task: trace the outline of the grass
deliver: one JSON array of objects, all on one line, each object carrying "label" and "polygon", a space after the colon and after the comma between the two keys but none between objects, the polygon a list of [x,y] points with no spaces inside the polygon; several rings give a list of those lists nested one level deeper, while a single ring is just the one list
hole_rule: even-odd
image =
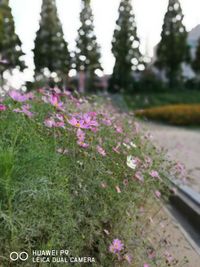
[{"label": "grass", "polygon": [[[152,259],[148,257],[147,252],[149,246],[148,235],[144,227],[148,222],[148,218],[141,215],[142,207],[146,207],[147,201],[159,201],[155,194],[159,190],[164,197],[169,183],[164,174],[169,167],[145,135],[139,129],[137,122],[133,120],[131,115],[117,112],[108,100],[99,97],[85,98],[76,98],[67,92],[63,93],[55,91],[51,92],[42,90],[39,94],[35,94],[34,99],[25,101],[28,106],[13,97],[7,97],[1,105],[0,120],[0,266],[10,266],[9,255],[11,251],[25,251],[31,256],[32,250],[61,249],[69,249],[69,254],[66,259],[77,256],[94,257],[96,262],[91,266],[103,267],[107,266],[128,265],[127,259],[129,255],[135,260],[131,263],[133,267],[143,266],[146,261],[151,267],[156,266],[164,267],[166,259],[158,257]],[[117,253],[109,251],[109,247],[116,238],[120,239],[125,247]],[[14,266],[32,266],[30,257],[28,262],[16,262]],[[150,172],[157,170],[160,179],[153,177]],[[133,157],[127,165],[127,157],[131,155]],[[47,266],[40,262],[39,267]],[[74,123],[75,118],[80,122]],[[58,264],[51,263],[52,267]]]},{"label": "grass", "polygon": [[193,90],[179,90],[181,91],[175,90],[171,91],[171,93],[169,89],[169,91],[164,91],[160,93],[155,92],[154,94],[153,92],[147,93],[149,92],[143,93],[138,93],[131,95],[124,95],[125,102],[126,102],[128,107],[132,110],[142,109],[156,107],[167,105],[178,104],[199,104],[200,102],[200,89],[199,91]]}]

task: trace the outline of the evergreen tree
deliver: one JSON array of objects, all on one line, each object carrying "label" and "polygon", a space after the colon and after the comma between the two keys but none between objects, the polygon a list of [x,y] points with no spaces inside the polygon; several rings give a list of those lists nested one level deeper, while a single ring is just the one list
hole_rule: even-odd
[{"label": "evergreen tree", "polygon": [[158,46],[157,51],[157,56],[156,65],[159,69],[164,71],[169,81],[170,88],[176,86],[181,80],[182,72],[182,68],[181,66],[183,62],[188,62],[190,57],[189,52],[189,47],[187,43],[187,33],[185,27],[183,23],[183,15],[181,6],[179,0],[169,0],[168,9],[165,15],[164,22],[161,35],[161,41]]},{"label": "evergreen tree", "polygon": [[38,78],[38,75],[42,75],[46,76],[45,72],[46,67],[50,73],[56,73],[60,81],[66,81],[70,66],[70,55],[68,49],[68,43],[64,40],[64,36],[61,24],[57,13],[57,9],[56,5],[55,0],[43,0],[42,7],[40,24],[40,28],[37,32],[35,42],[35,48],[33,49],[34,55],[35,70],[36,78]]},{"label": "evergreen tree", "polygon": [[141,54],[139,50],[139,43],[140,45],[139,39],[137,35],[137,29],[136,25],[135,18],[132,7],[131,0],[121,0],[118,12],[119,12],[119,16],[116,22],[116,27],[113,38],[112,43],[112,52],[115,58],[115,63],[112,76],[110,80],[110,86],[109,84],[110,91],[115,92],[122,90],[127,90],[131,89],[133,81],[133,72],[138,70],[142,64],[142,58]]},{"label": "evergreen tree", "polygon": [[198,80],[200,80],[200,40],[199,38],[197,48],[194,61],[193,62],[192,66],[194,70],[198,77]]},{"label": "evergreen tree", "polygon": [[0,0],[0,69],[1,77],[3,76],[3,72],[6,70],[11,70],[17,67],[18,68],[22,71],[25,67],[25,64],[21,57],[25,55],[23,54],[21,47],[21,42],[19,38],[15,32],[15,27],[13,18],[10,6],[9,5],[9,1],[7,0]]},{"label": "evergreen tree", "polygon": [[79,86],[81,82],[81,88],[78,88],[82,91],[84,91],[84,79],[87,79],[87,89],[92,90],[95,86],[95,80],[97,76],[96,73],[97,70],[102,70],[102,67],[100,63],[100,48],[97,43],[97,39],[94,32],[93,15],[90,3],[90,0],[82,0],[82,9],[80,15],[80,19],[81,25],[78,31],[78,37],[76,41],[76,54],[75,59],[76,69],[79,74],[79,78],[83,81],[79,81]]}]

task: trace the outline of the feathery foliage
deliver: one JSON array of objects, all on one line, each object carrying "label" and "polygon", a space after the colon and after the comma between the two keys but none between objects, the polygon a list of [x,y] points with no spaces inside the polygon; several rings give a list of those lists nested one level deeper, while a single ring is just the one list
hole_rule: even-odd
[{"label": "feathery foliage", "polygon": [[133,72],[138,70],[141,66],[142,61],[142,57],[139,48],[139,39],[137,35],[137,30],[134,13],[133,14],[132,4],[130,0],[121,0],[119,8],[119,16],[116,23],[116,30],[115,28],[112,44],[112,52],[115,58],[115,63],[112,76],[110,82],[110,91],[114,92],[122,90],[126,91],[127,90],[132,88],[133,76]]},{"label": "feathery foliage", "polygon": [[[40,79],[41,77],[37,75],[42,75],[46,76],[44,70],[46,69],[50,72],[49,76],[56,79],[54,81],[60,82],[58,81],[66,80],[70,67],[70,55],[68,49],[68,43],[64,40],[64,36],[62,28],[57,12],[56,4],[55,0],[43,0],[42,9],[41,14],[40,27],[37,33],[35,41],[34,56],[35,68],[36,74],[36,78]],[[58,75],[50,75],[55,72]]]},{"label": "feathery foliage", "polygon": [[169,0],[168,9],[165,15],[164,22],[161,35],[161,40],[158,46],[157,51],[157,59],[155,64],[159,69],[164,71],[169,81],[170,87],[174,87],[181,81],[182,75],[182,71],[181,64],[189,61],[190,57],[189,51],[189,47],[187,43],[187,33],[185,27],[183,23],[183,15],[181,5],[179,0]]}]

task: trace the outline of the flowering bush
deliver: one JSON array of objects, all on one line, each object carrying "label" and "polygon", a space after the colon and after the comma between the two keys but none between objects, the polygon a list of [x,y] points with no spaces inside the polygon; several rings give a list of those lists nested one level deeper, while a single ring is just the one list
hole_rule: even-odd
[{"label": "flowering bush", "polygon": [[[9,252],[14,251],[25,251],[29,253],[34,249],[69,249],[69,256],[86,256],[94,257],[96,263],[92,266],[114,266],[115,262],[136,267],[143,266],[158,266],[155,257],[152,261],[147,255],[148,244],[144,229],[146,219],[141,215],[141,211],[149,200],[154,202],[159,201],[168,181],[163,178],[161,165],[162,159],[161,155],[157,154],[145,135],[140,132],[138,124],[127,114],[118,113],[109,103],[99,98],[92,101],[82,98],[78,99],[68,92],[62,92],[57,89],[49,91],[40,88],[39,93],[22,95],[18,92],[13,92],[0,104],[0,231],[0,254],[4,256],[0,260],[4,266],[9,265]],[[140,253],[134,252],[140,244]],[[164,266],[161,262],[159,257],[159,266]]]},{"label": "flowering bush", "polygon": [[175,125],[185,126],[190,125],[200,125],[200,105],[198,104],[181,104],[177,105],[169,105],[160,107],[152,108],[136,111],[136,115],[140,117],[144,117],[150,119],[169,123]]}]

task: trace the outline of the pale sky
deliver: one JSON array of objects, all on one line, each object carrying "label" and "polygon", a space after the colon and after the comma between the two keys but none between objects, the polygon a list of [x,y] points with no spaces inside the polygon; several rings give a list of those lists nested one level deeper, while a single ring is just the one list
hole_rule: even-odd
[{"label": "pale sky", "polygon": [[[133,0],[133,8],[136,18],[138,30],[138,35],[141,41],[141,51],[151,56],[153,51],[153,47],[159,42],[165,12],[167,8],[168,0]],[[26,54],[26,62],[29,67],[29,70],[26,74],[27,79],[32,76],[33,64],[31,49],[34,47],[34,38],[39,26],[39,22],[41,5],[42,0],[10,0],[10,3],[15,20],[16,26],[16,30],[23,44],[23,50]],[[117,13],[120,0],[91,0],[94,15],[95,31],[101,48],[102,56],[102,64],[106,73],[111,73],[113,68],[114,60],[111,51],[111,42],[118,13]],[[65,37],[69,44],[69,48],[73,50],[75,46],[75,40],[77,36],[77,30],[79,26],[80,0],[56,0],[59,14],[63,27]],[[185,17],[184,22],[188,31],[200,23],[200,0],[180,0]]]}]

